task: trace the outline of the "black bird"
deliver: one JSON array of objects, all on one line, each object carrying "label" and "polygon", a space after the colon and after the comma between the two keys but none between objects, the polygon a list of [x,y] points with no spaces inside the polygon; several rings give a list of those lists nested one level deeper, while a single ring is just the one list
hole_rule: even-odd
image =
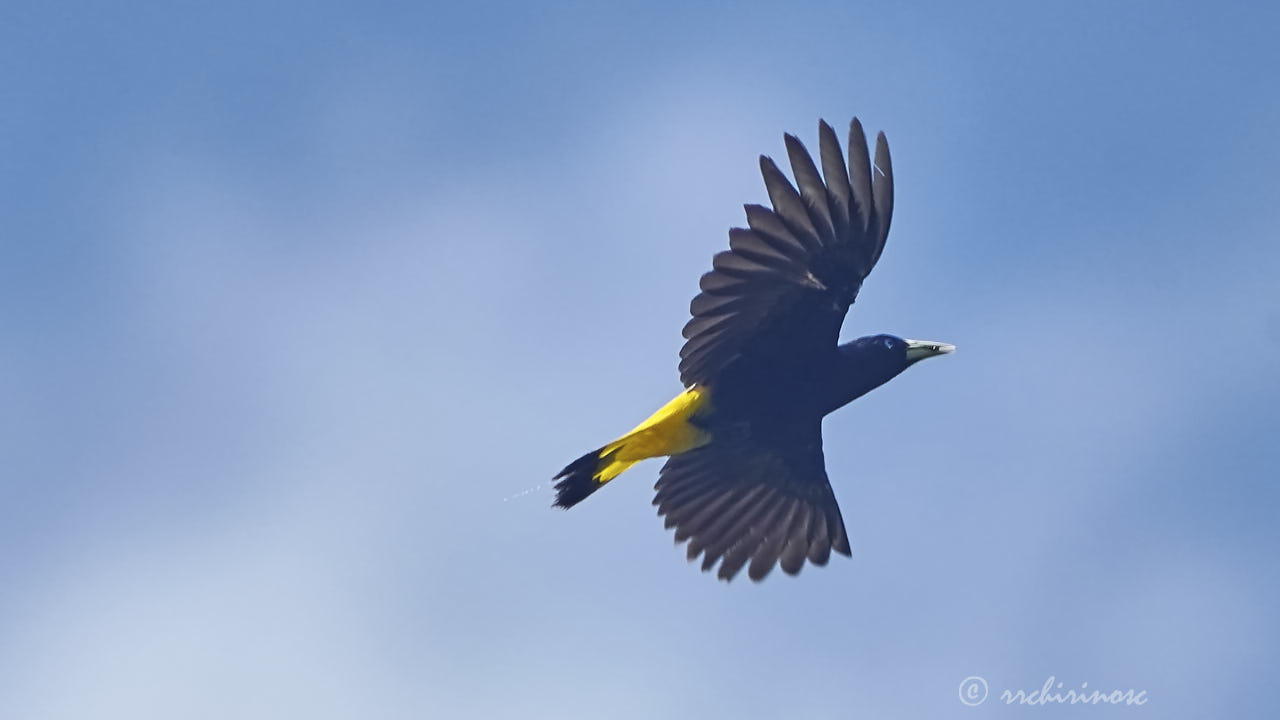
[{"label": "black bird", "polygon": [[679,369],[686,390],[625,436],[572,462],[557,475],[555,507],[572,507],[637,462],[648,457],[671,456],[660,472],[654,503],[678,542],[687,541],[690,561],[701,555],[704,572],[720,561],[718,577],[729,581],[749,562],[749,578],[761,581],[778,562],[787,574],[798,574],[805,560],[825,566],[832,551],[851,554],[844,523],[825,470],[821,431],[822,417],[885,383],[921,359],[952,352],[954,345],[878,334],[838,345],[843,318],[884,249],[893,209],[894,184],[885,134],[878,134],[873,167],[861,123],[854,117],[849,130],[847,168],[834,130],[823,120],[819,124],[821,175],[801,141],[787,133],[785,143],[798,191],[768,156],[760,156],[761,169],[772,207],[745,205],[748,227],[729,230],[729,250],[716,254],[691,305],[692,318],[684,327]]}]

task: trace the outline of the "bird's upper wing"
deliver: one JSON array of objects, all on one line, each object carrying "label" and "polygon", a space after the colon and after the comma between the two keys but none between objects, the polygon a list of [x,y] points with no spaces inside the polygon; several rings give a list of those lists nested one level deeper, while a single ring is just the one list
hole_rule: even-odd
[{"label": "bird's upper wing", "polygon": [[832,550],[849,556],[850,549],[843,521],[824,467],[819,419],[782,433],[771,433],[766,437],[741,437],[717,442],[670,458],[661,471],[654,501],[668,528],[674,527],[676,542],[689,541],[687,552],[690,561],[703,553],[703,571],[709,570],[721,559],[718,576],[729,581],[750,561],[748,575],[752,580],[761,581],[778,561],[785,572],[795,575],[807,559],[814,564],[825,566]]},{"label": "bird's upper wing", "polygon": [[679,368],[684,385],[706,384],[737,358],[747,356],[774,356],[779,362],[835,347],[843,319],[864,280],[882,253],[893,209],[893,178],[888,146],[883,133],[878,134],[873,172],[861,123],[855,118],[850,125],[847,169],[835,132],[825,121],[819,124],[821,174],[800,140],[788,134],[784,139],[798,191],[768,156],[759,161],[772,208],[746,205],[748,228],[730,229],[730,250],[715,255],[712,270],[701,277],[699,294],[691,302],[692,319],[686,324]]}]

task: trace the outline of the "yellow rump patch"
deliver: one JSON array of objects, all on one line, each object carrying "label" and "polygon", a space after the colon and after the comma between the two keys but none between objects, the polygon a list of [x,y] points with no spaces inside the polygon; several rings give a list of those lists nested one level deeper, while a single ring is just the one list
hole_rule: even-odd
[{"label": "yellow rump patch", "polygon": [[627,434],[602,448],[599,453],[600,463],[593,477],[600,485],[608,482],[642,459],[679,454],[711,442],[710,434],[690,422],[691,418],[710,410],[710,391],[695,386],[677,396]]}]

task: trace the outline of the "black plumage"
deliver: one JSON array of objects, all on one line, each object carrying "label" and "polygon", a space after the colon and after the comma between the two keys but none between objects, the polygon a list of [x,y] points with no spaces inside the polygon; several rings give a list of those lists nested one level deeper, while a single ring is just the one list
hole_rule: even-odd
[{"label": "black plumage", "polygon": [[[789,159],[799,187],[798,192],[768,156],[760,156],[761,170],[773,209],[757,205],[746,205],[748,229],[736,228],[730,231],[730,250],[715,255],[712,271],[701,277],[699,294],[691,303],[692,318],[685,327],[679,368],[684,385],[710,384],[733,358],[779,346],[779,340],[800,342],[788,348],[791,363],[803,364],[810,353],[833,352],[845,314],[883,249],[892,212],[893,176],[887,142],[882,132],[877,138],[877,176],[873,178],[862,127],[855,117],[850,126],[849,172],[845,166],[834,130],[824,121],[819,126],[820,154],[828,181],[824,183],[803,144],[791,134],[785,136]],[[877,210],[874,199],[880,199],[884,205]]]}]

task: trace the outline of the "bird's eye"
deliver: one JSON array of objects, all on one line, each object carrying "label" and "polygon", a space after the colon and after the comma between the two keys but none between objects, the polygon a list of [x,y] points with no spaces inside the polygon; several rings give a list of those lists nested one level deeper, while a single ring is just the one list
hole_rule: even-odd
[{"label": "bird's eye", "polygon": [[889,349],[893,349],[894,345],[894,341],[890,338],[885,338],[887,339],[882,340],[882,344]]}]

